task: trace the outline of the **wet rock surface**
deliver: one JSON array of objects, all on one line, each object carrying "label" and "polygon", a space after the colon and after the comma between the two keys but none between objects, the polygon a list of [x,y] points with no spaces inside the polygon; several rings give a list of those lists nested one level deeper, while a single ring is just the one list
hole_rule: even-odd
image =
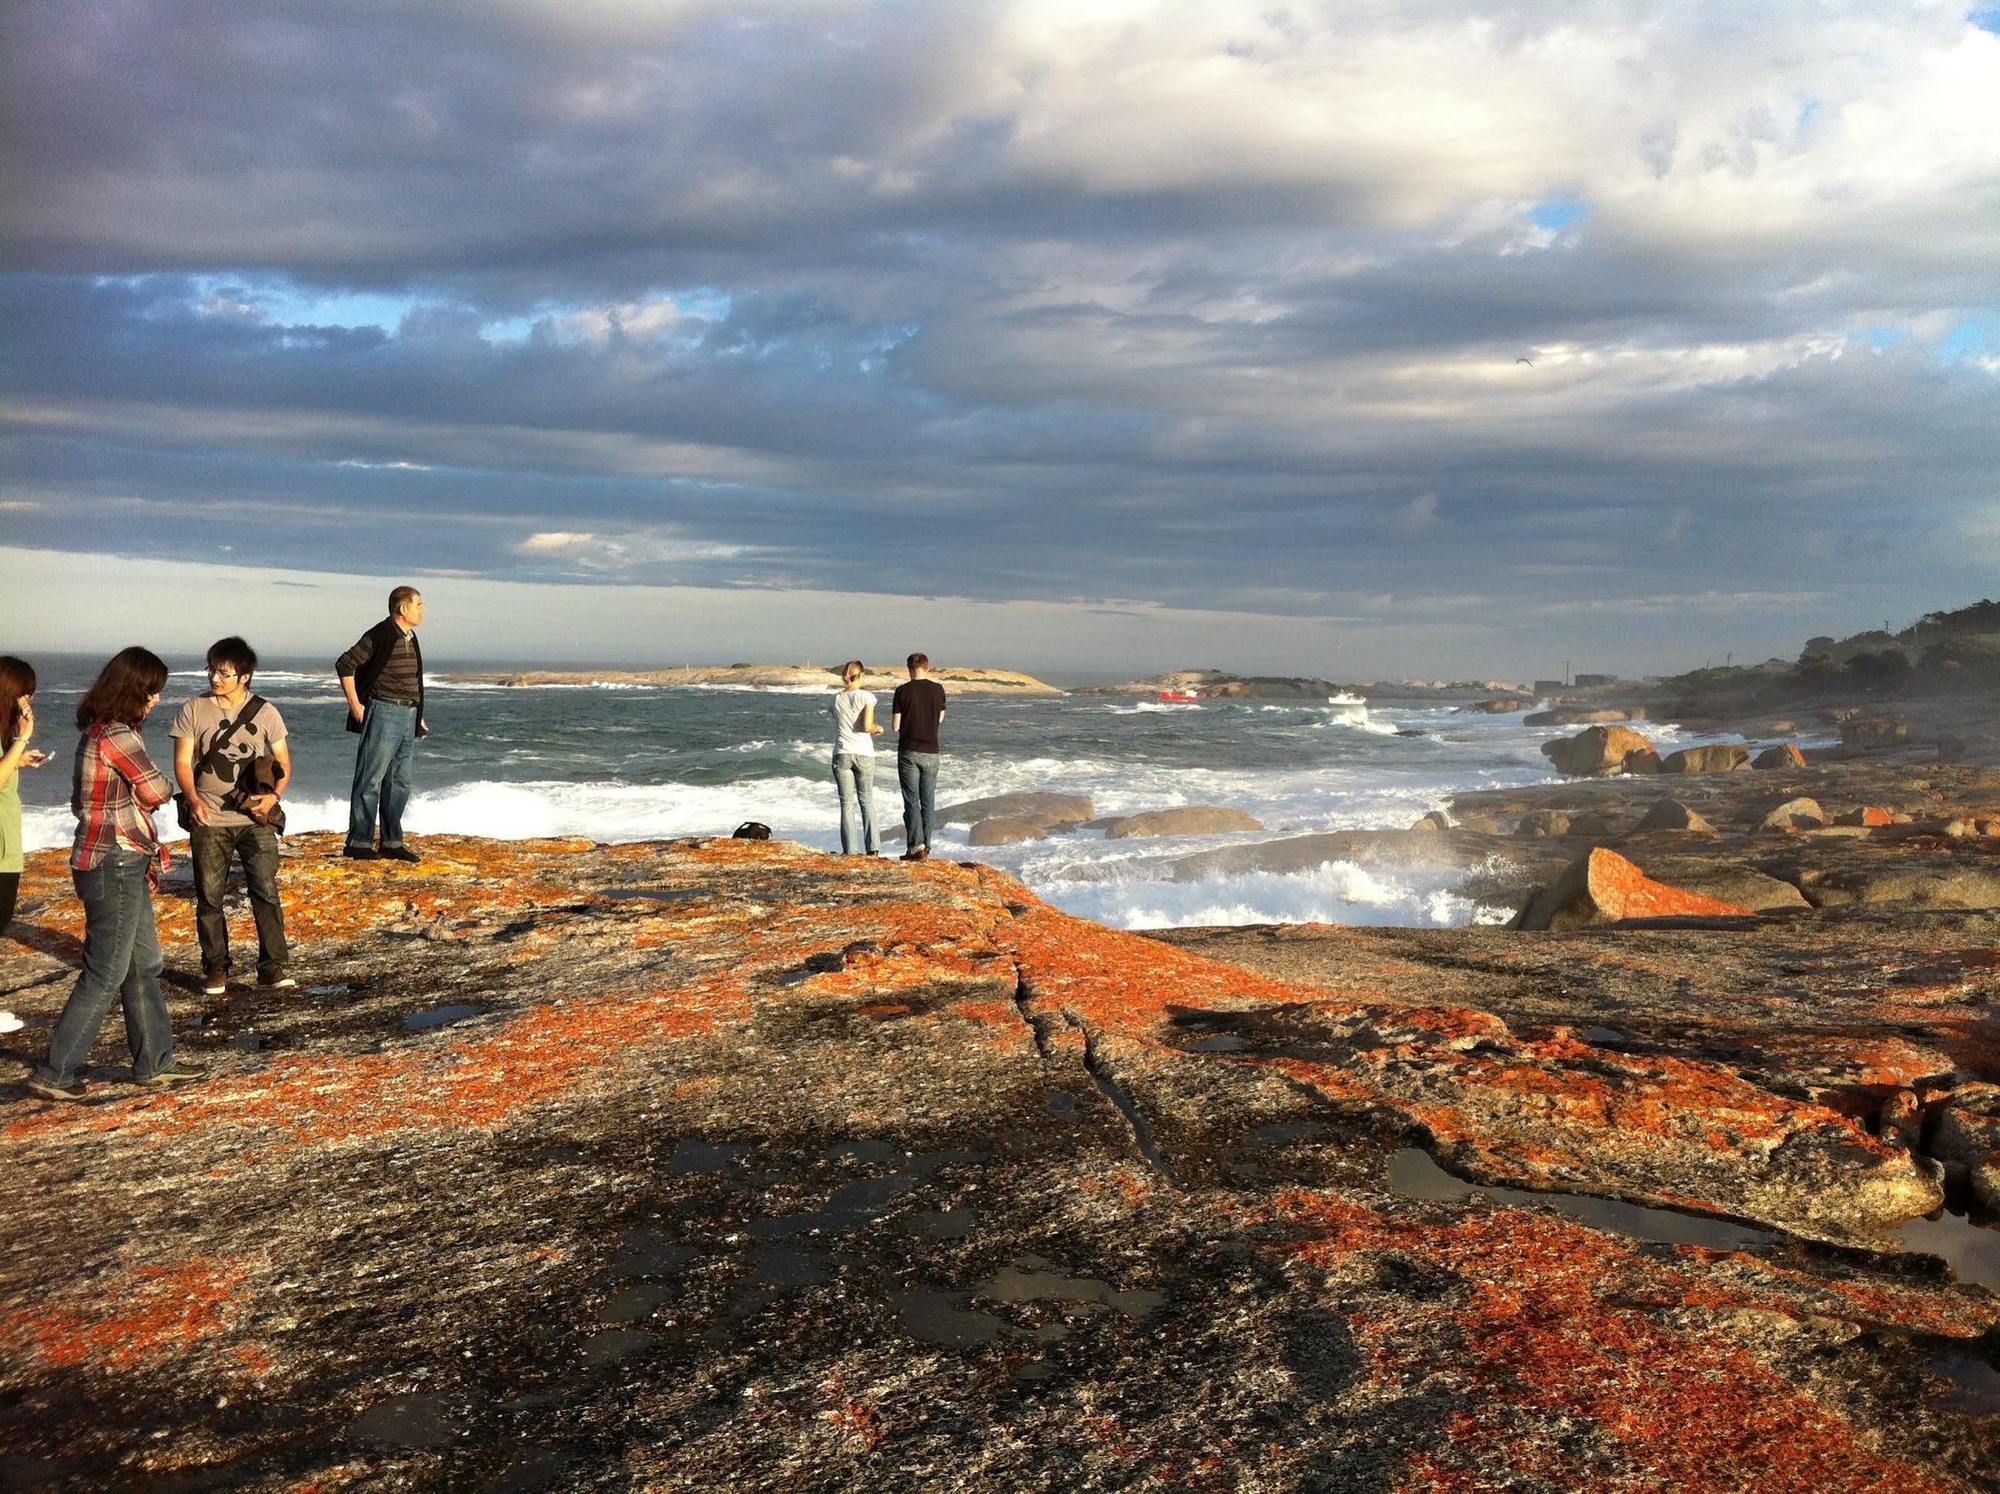
[{"label": "wet rock surface", "polygon": [[[167,1096],[132,1090],[114,1017],[88,1104],[58,1107],[2,1091],[10,1173],[0,1251],[0,1443],[10,1484],[61,1487],[760,1489],[1693,1487],[1975,1489],[2000,1481],[2000,1307],[1969,1217],[1923,1221],[1955,1265],[1898,1246],[1985,1156],[2000,1061],[1993,914],[1838,907],[1796,917],[1536,933],[1305,928],[1120,934],[1062,915],[989,868],[833,858],[777,843],[432,842],[418,867],[344,862],[328,838],[302,837],[283,869],[302,996],[199,994],[186,889],[161,896],[182,1054],[215,1067],[209,1084]],[[0,944],[0,999],[30,1023],[6,1042],[17,1059],[43,1045],[70,982],[81,918],[54,856],[31,859],[17,939]]]}]

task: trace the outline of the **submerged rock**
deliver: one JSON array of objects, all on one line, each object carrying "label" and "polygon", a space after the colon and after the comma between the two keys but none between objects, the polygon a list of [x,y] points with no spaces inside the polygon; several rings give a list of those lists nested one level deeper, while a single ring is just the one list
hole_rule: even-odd
[{"label": "submerged rock", "polygon": [[1220,806],[1187,806],[1147,812],[1122,818],[1111,823],[1106,830],[1106,839],[1189,835],[1203,835],[1263,830],[1261,821],[1241,810]]}]

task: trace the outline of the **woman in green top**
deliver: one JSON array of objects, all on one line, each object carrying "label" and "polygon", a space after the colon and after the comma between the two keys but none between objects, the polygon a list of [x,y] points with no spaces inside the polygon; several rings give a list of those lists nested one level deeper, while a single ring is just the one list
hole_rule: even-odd
[{"label": "woman in green top", "polygon": [[[49,760],[49,754],[29,747],[35,724],[32,701],[38,682],[32,666],[17,657],[0,655],[0,756],[0,935],[4,935],[15,908],[23,865],[23,834],[18,772],[22,767],[38,767]],[[0,1033],[16,1031],[24,1025],[11,1011],[0,1010]]]}]

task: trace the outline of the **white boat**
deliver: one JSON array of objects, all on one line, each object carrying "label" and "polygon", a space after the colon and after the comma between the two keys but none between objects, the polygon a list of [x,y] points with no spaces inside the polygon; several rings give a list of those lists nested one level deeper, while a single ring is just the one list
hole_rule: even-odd
[{"label": "white boat", "polygon": [[1365,726],[1369,724],[1369,716],[1365,697],[1343,692],[1327,697],[1331,720],[1334,724]]}]

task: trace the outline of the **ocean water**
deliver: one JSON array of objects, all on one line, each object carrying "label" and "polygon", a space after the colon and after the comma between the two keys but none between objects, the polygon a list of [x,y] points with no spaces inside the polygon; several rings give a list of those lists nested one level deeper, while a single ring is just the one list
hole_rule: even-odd
[{"label": "ocean water", "polygon": [[[1323,706],[1265,702],[1182,707],[1073,694],[1059,699],[953,698],[946,724],[939,805],[1021,789],[1090,795],[1100,816],[1203,803],[1243,808],[1268,827],[1262,834],[1108,841],[1096,831],[977,851],[976,858],[1016,874],[1056,906],[1119,927],[1312,921],[1433,926],[1468,924],[1479,911],[1449,890],[1452,875],[1429,869],[1391,872],[1335,860],[1301,872],[1176,878],[1168,863],[1191,852],[1320,830],[1402,828],[1462,790],[1530,785],[1551,777],[1538,746],[1561,729],[1523,727],[1517,716],[1455,715],[1449,708],[1376,707],[1367,726],[1341,724]],[[406,831],[506,837],[577,835],[607,842],[729,833],[743,820],[762,820],[778,835],[824,850],[838,849],[838,809],[830,772],[831,730],[824,696],[774,691],[593,686],[523,688],[433,684],[427,713],[434,732],[418,749]],[[286,803],[295,830],[343,830],[355,740],[341,729],[345,704],[324,664],[264,668],[255,687],[286,716],[297,779]],[[75,824],[67,808],[75,702],[101,659],[39,658],[38,744],[57,755],[49,766],[21,777],[29,848],[67,845]],[[157,761],[170,766],[169,726],[180,703],[205,687],[197,661],[181,659],[145,734]],[[884,827],[901,822],[892,746],[877,762],[874,796]],[[971,858],[965,825],[945,829],[936,853]],[[1656,721],[1643,728],[1663,748],[1697,740]],[[168,809],[161,828],[177,837]]]}]

